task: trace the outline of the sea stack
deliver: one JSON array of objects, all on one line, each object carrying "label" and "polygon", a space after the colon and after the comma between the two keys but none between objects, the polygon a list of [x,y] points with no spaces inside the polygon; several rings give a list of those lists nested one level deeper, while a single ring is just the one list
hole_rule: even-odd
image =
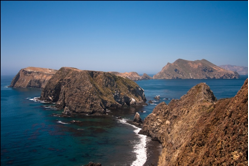
[{"label": "sea stack", "polygon": [[75,68],[66,67],[62,67],[49,81],[43,90],[40,99],[50,102],[55,102],[57,108],[62,109],[66,109],[64,112],[68,114],[74,113],[91,114],[105,114],[107,108],[116,108],[126,106],[138,105],[143,104],[146,100],[143,89],[138,86],[135,82],[129,79],[120,77],[113,74],[107,72],[95,71],[80,70]]},{"label": "sea stack", "polygon": [[44,88],[47,83],[52,77],[56,72],[57,70],[45,68],[33,67],[26,67],[28,68],[21,69],[18,73],[13,79],[9,87],[18,88]]},{"label": "sea stack", "polygon": [[240,75],[236,72],[230,71],[231,70],[226,70],[213,64],[205,59],[193,61],[184,60],[182,59],[178,59],[173,63],[169,63],[165,66],[163,68],[160,72],[153,76],[153,79],[238,79]]},{"label": "sea stack", "polygon": [[217,101],[214,95],[208,86],[204,83],[200,83],[189,90],[187,94],[183,96],[178,100],[173,99],[168,105],[164,102],[157,105],[154,109],[152,113],[145,118],[142,129],[139,133],[144,134],[152,137],[153,140],[157,140],[162,143],[163,147],[161,154],[159,158],[158,166],[173,165],[248,165],[248,99],[248,78],[235,97],[228,99],[221,99]]}]

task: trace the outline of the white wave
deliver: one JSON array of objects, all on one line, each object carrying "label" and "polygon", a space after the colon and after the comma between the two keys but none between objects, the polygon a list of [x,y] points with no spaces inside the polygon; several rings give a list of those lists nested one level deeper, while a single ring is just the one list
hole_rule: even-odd
[{"label": "white wave", "polygon": [[152,103],[149,104],[152,105],[156,105],[158,104]]},{"label": "white wave", "polygon": [[136,129],[134,131],[139,138],[140,138],[140,142],[138,143],[134,146],[134,151],[136,155],[136,160],[130,165],[133,166],[143,166],[147,159],[147,155],[146,142],[146,137],[148,136],[138,134],[138,133],[140,130],[141,129],[131,124],[127,123],[127,120],[125,119],[118,119],[118,122],[124,124],[132,126],[132,127]]},{"label": "white wave", "polygon": [[64,124],[69,124],[61,121],[57,121],[57,123]]},{"label": "white wave", "polygon": [[35,102],[45,103],[49,103],[50,102],[46,102],[38,99],[40,98],[38,97],[36,97],[30,98],[29,97],[25,99],[27,99]]}]

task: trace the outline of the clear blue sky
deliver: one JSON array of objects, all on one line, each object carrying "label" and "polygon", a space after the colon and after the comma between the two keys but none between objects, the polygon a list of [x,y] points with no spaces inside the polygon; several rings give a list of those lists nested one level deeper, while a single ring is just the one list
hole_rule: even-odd
[{"label": "clear blue sky", "polygon": [[21,2],[13,2],[1,1],[1,75],[15,74],[22,68],[30,66],[58,69],[63,66],[75,67],[81,69],[90,70],[128,72],[133,71],[140,73],[154,74],[160,71],[168,62],[172,63],[179,58],[189,60],[206,59],[217,65],[229,64],[243,66],[248,66],[248,1],[223,1],[218,2],[208,1],[189,1],[161,1],[153,2],[149,1],[139,2],[110,2],[64,1],[52,2],[48,1],[42,2],[31,1]]}]

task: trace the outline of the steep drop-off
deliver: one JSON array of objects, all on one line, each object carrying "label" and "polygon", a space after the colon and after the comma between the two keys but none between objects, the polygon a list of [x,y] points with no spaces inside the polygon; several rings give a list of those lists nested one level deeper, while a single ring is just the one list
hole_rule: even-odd
[{"label": "steep drop-off", "polygon": [[145,119],[142,129],[140,133],[151,136],[154,140],[158,140],[162,143],[163,147],[161,155],[160,154],[158,165],[161,166],[170,165],[168,166],[179,165],[248,165],[248,159],[247,151],[248,147],[248,81],[247,79],[239,92],[238,92],[236,96],[230,99],[222,99],[217,101],[209,87],[203,83],[197,85],[189,90],[187,94],[183,96],[178,100],[173,100],[167,105],[163,102],[156,106],[152,113]]},{"label": "steep drop-off", "polygon": [[60,108],[64,108],[64,113],[68,114],[75,113],[86,113],[91,114],[98,113],[102,114],[106,113],[106,108],[113,108],[125,106],[136,105],[143,104],[146,100],[143,89],[138,86],[135,82],[126,78],[123,78],[110,73],[97,71],[93,71],[81,70],[75,68],[63,67],[57,71],[55,75],[51,78],[46,86],[42,91],[40,99],[50,102],[56,102],[56,107]]},{"label": "steep drop-off", "polygon": [[238,73],[228,70],[226,70],[213,64],[205,59],[193,61],[189,61],[181,59],[177,59],[173,64],[169,63],[165,66],[163,68],[160,72],[153,76],[153,79],[235,79],[239,78],[239,77]]},{"label": "steep drop-off", "polygon": [[45,68],[31,67],[26,67],[28,68],[21,69],[18,73],[13,79],[9,87],[20,88],[44,88],[47,83],[52,77],[56,72],[57,70]]}]

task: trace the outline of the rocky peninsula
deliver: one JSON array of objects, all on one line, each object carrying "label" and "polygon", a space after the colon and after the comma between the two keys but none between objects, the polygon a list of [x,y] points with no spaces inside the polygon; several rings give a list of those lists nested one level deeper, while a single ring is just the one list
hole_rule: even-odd
[{"label": "rocky peninsula", "polygon": [[123,73],[115,72],[109,72],[121,77],[130,79],[134,81],[142,80],[146,80],[151,79],[153,78],[151,77],[145,73],[141,76],[136,72],[127,72]]},{"label": "rocky peninsula", "polygon": [[57,70],[45,68],[33,67],[28,67],[20,70],[18,73],[13,79],[9,87],[18,88],[44,88],[47,83],[52,77],[56,72]]},{"label": "rocky peninsula", "polygon": [[41,93],[40,100],[44,100],[48,102],[52,102],[56,103],[56,107],[60,109],[64,109],[63,113],[68,115],[77,113],[78,114],[105,114],[107,109],[136,105],[142,105],[146,100],[143,89],[138,86],[135,82],[129,79],[120,77],[114,74],[106,72],[96,71],[81,70],[74,68],[67,67],[63,67],[57,71],[49,81]]},{"label": "rocky peninsula", "polygon": [[153,76],[153,79],[238,79],[240,75],[236,72],[230,71],[231,70],[226,70],[213,64],[205,59],[193,61],[184,60],[182,59],[178,59],[173,63],[169,63],[165,66],[164,66],[160,72]]},{"label": "rocky peninsula", "polygon": [[145,118],[142,129],[139,133],[145,134],[162,143],[163,148],[159,159],[158,166],[163,166],[167,165],[171,166],[176,165],[248,165],[248,99],[248,78],[234,98],[217,100],[207,84],[201,83],[195,86],[188,91],[186,95],[182,96],[179,100],[173,100],[167,105],[164,101],[155,107],[152,113]]}]

